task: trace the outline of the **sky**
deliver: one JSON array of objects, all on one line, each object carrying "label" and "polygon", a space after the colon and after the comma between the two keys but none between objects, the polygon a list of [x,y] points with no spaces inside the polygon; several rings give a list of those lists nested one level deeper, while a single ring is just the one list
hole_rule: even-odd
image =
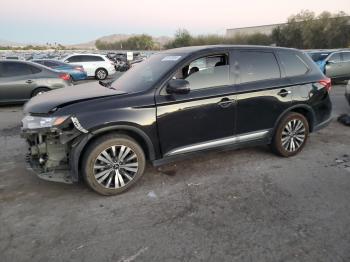
[{"label": "sky", "polygon": [[185,28],[194,34],[224,34],[226,28],[233,28],[286,22],[290,15],[298,13],[302,10],[310,10],[318,14],[325,10],[332,12],[344,11],[350,15],[350,0],[295,0],[291,1],[283,0],[244,0],[240,1],[232,0],[171,0],[80,0],[0,0],[0,39],[22,43],[38,43],[55,42],[63,44],[75,44],[94,40],[99,37],[111,34],[138,34],[145,33],[155,36],[173,36],[177,29]]}]

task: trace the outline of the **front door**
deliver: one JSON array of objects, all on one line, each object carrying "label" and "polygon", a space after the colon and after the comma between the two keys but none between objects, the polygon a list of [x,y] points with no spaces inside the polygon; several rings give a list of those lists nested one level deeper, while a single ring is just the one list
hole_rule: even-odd
[{"label": "front door", "polygon": [[331,54],[329,58],[327,59],[325,69],[325,74],[328,76],[326,77],[333,78],[340,77],[342,74],[342,64],[341,55],[338,51],[338,53],[335,53]]},{"label": "front door", "polygon": [[236,97],[234,93],[233,87],[230,83],[229,72],[229,60],[227,54],[217,54],[198,58],[184,65],[173,77],[185,79],[190,83],[190,92],[187,94],[167,94],[163,88],[160,94],[156,96],[157,112],[157,122],[161,149],[164,156],[168,156],[213,148],[230,142],[235,131],[235,102]]}]

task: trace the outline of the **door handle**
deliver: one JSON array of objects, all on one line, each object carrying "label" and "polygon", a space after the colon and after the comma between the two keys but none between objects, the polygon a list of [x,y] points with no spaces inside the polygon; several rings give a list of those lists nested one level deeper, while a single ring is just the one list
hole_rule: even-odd
[{"label": "door handle", "polygon": [[291,92],[292,91],[283,89],[279,91],[281,92],[278,93],[279,96],[284,97],[285,97],[289,94],[291,94]]},{"label": "door handle", "polygon": [[228,107],[234,103],[234,100],[227,98],[223,98],[219,103],[218,101],[218,105],[223,108],[227,108]]},{"label": "door handle", "polygon": [[33,83],[33,80],[29,80],[25,81],[25,83],[29,84]]}]

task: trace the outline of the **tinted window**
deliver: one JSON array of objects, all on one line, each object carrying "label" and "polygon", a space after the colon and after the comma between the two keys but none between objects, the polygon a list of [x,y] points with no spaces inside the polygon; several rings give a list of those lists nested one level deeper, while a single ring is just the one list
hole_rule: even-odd
[{"label": "tinted window", "polygon": [[42,71],[34,67],[24,63],[8,62],[3,62],[5,63],[0,63],[2,64],[1,71],[1,76],[4,77],[12,77],[17,76],[28,75]]},{"label": "tinted window", "polygon": [[92,62],[103,61],[105,60],[101,57],[97,56],[91,56],[85,55],[83,56],[82,57],[82,62]]},{"label": "tinted window", "polygon": [[337,62],[341,62],[341,60],[340,53],[335,53],[331,54],[328,60],[328,61]]},{"label": "tinted window", "polygon": [[297,54],[290,52],[279,52],[279,56],[282,64],[286,72],[286,75],[290,77],[295,76],[302,75],[306,74],[309,70],[309,69],[305,62]]},{"label": "tinted window", "polygon": [[344,52],[342,53],[343,59],[343,61],[350,61],[350,52]]},{"label": "tinted window", "polygon": [[78,56],[72,56],[67,59],[66,60],[71,63],[74,62],[82,62],[82,56],[76,55]]},{"label": "tinted window", "polygon": [[162,53],[151,55],[147,60],[146,60],[136,66],[132,67],[114,82],[112,85],[116,90],[119,90],[127,93],[131,93],[143,91],[153,87],[155,83],[159,80],[180,61],[181,61],[182,57],[181,55],[175,56],[170,54]]},{"label": "tinted window", "polygon": [[53,67],[61,65],[60,64],[60,63],[53,61],[44,61],[44,65],[49,67]]},{"label": "tinted window", "polygon": [[280,70],[276,59],[273,53],[269,52],[249,51],[239,51],[234,63],[233,68],[234,78],[240,83],[250,82],[269,79],[280,78]]},{"label": "tinted window", "polygon": [[[202,89],[204,88],[221,86],[229,84],[229,65],[225,62],[228,60],[224,54],[219,56],[211,56],[198,59],[192,62],[188,67],[189,71],[184,74],[186,74],[183,78],[187,80],[190,84],[191,90]],[[187,67],[184,68],[187,70]],[[184,71],[182,68],[182,72]]]},{"label": "tinted window", "polygon": [[28,65],[33,74],[36,74],[41,72],[42,70],[40,68],[30,65]]},{"label": "tinted window", "polygon": [[324,60],[328,57],[330,53],[328,52],[316,52],[314,53],[307,53],[313,60],[314,61],[316,62]]}]

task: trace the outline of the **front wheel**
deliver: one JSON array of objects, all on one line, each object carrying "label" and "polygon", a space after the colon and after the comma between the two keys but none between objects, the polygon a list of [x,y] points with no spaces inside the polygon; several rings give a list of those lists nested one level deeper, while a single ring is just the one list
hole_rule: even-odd
[{"label": "front wheel", "polygon": [[107,78],[108,74],[107,70],[103,69],[104,68],[100,68],[96,70],[95,74],[95,78],[98,80],[105,80]]},{"label": "front wheel", "polygon": [[138,143],[129,136],[119,134],[117,135],[112,135],[104,136],[94,141],[88,148],[83,157],[82,168],[84,179],[91,189],[102,195],[115,195],[123,192],[132,186],[144,173],[146,162],[144,152]]},{"label": "front wheel", "polygon": [[272,141],[271,146],[272,150],[277,154],[284,157],[288,157],[293,156],[297,154],[302,150],[306,143],[309,133],[309,125],[307,119],[302,115],[298,113],[294,112],[289,112],[286,116],[282,118],[278,125]]}]

